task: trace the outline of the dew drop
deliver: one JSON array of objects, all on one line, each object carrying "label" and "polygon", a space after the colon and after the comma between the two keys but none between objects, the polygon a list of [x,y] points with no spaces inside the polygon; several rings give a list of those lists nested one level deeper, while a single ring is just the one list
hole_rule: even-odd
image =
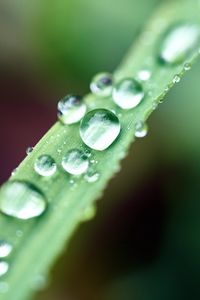
[{"label": "dew drop", "polygon": [[36,291],[40,291],[44,289],[47,285],[47,278],[43,275],[40,274],[36,275],[33,279],[31,283],[31,286],[32,290]]},{"label": "dew drop", "polygon": [[57,169],[57,166],[53,158],[49,155],[41,155],[41,156],[37,158],[34,164],[34,166],[35,172],[42,176],[47,177],[54,175]]},{"label": "dew drop", "polygon": [[60,120],[63,124],[68,125],[73,124],[78,122],[82,119],[86,112],[87,106],[86,108],[86,104],[82,101],[82,97],[74,95],[69,95],[67,96],[58,102],[58,116]]},{"label": "dew drop", "polygon": [[88,158],[91,157],[91,153],[89,149],[86,149],[84,152],[85,154]]},{"label": "dew drop", "polygon": [[184,65],[184,70],[187,71],[191,69],[191,64],[186,62]]},{"label": "dew drop", "polygon": [[83,213],[81,221],[84,222],[88,221],[94,218],[96,214],[96,212],[97,210],[95,205],[94,204],[89,206],[84,210],[84,213]]},{"label": "dew drop", "polygon": [[30,219],[41,215],[45,210],[47,206],[46,200],[43,194],[36,187],[29,183],[21,181],[10,181],[5,183],[0,190],[0,210],[3,214],[24,220]]},{"label": "dew drop", "polygon": [[159,51],[159,58],[162,63],[171,64],[177,64],[183,62],[192,52],[196,50],[197,47],[199,47],[200,39],[200,29],[197,25],[193,24],[186,23],[186,24],[182,23],[184,24],[179,24],[168,29],[165,33],[162,39],[161,44]]},{"label": "dew drop", "polygon": [[74,175],[80,175],[86,172],[89,166],[89,161],[87,156],[83,151],[76,149],[72,149],[63,157],[62,162],[62,166],[67,173]]},{"label": "dew drop", "polygon": [[8,263],[4,261],[0,261],[0,277],[4,275],[8,272],[9,266],[9,264]]},{"label": "dew drop", "polygon": [[34,148],[32,147],[28,147],[26,150],[26,154],[28,155],[32,152]]},{"label": "dew drop", "polygon": [[123,109],[131,109],[135,107],[141,102],[144,97],[144,91],[142,86],[139,82],[134,79],[128,78],[122,80],[116,84],[113,90],[113,99],[116,104]]},{"label": "dew drop", "polygon": [[173,79],[173,83],[176,84],[174,83],[179,83],[181,79],[179,75],[175,75]]},{"label": "dew drop", "polygon": [[139,71],[138,76],[137,74],[138,78],[139,79],[142,81],[146,81],[149,80],[151,76],[151,72],[148,70],[144,70],[146,69]]},{"label": "dew drop", "polygon": [[23,236],[23,231],[18,229],[17,231],[16,229],[16,235],[19,239],[20,238]]},{"label": "dew drop", "polygon": [[16,168],[11,172],[11,176],[12,176],[16,175],[18,168]]},{"label": "dew drop", "polygon": [[91,83],[90,86],[91,92],[101,97],[107,97],[111,95],[112,91],[113,83],[113,79],[112,74],[108,73],[99,73],[93,78]]},{"label": "dew drop", "polygon": [[9,255],[11,252],[13,248],[12,245],[4,240],[0,240],[0,258],[3,258],[9,256]]},{"label": "dew drop", "polygon": [[120,123],[118,117],[110,111],[105,109],[95,109],[97,110],[93,110],[86,114],[86,115],[83,119],[80,125],[80,134],[81,138],[86,145],[91,148],[95,150],[102,151],[106,149],[115,141],[118,136],[120,132]]},{"label": "dew drop", "polygon": [[157,101],[153,101],[152,105],[152,109],[155,110],[157,109],[158,105]]},{"label": "dew drop", "polygon": [[93,183],[97,181],[98,181],[98,180],[100,176],[101,175],[97,172],[89,171],[85,174],[84,178],[87,182],[92,183]]},{"label": "dew drop", "polygon": [[136,122],[135,129],[135,137],[140,138],[142,138],[146,136],[148,132],[148,128],[147,124],[142,122],[138,122],[137,124]]}]

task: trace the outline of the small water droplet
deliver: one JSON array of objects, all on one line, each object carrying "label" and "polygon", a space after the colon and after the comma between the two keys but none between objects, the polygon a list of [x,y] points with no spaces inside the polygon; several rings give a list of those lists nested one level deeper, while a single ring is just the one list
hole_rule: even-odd
[{"label": "small water droplet", "polygon": [[62,166],[67,173],[74,175],[80,175],[86,172],[89,166],[89,161],[87,156],[83,151],[76,149],[72,149],[63,157],[62,162]]},{"label": "small water droplet", "polygon": [[82,216],[82,217],[81,221],[84,222],[88,221],[95,217],[96,213],[97,210],[95,205],[90,205],[90,206],[86,208]]},{"label": "small water droplet", "polygon": [[138,122],[137,124],[136,122],[135,129],[135,137],[140,138],[142,138],[146,136],[148,132],[148,128],[147,124],[142,122]]},{"label": "small water droplet", "polygon": [[186,62],[184,65],[184,70],[187,71],[191,69],[191,64]]},{"label": "small water droplet", "polygon": [[169,86],[166,86],[164,90],[166,92],[170,91],[169,90]]},{"label": "small water droplet", "polygon": [[91,153],[89,149],[86,149],[84,152],[85,154],[88,158],[91,157]]},{"label": "small water droplet", "polygon": [[86,115],[83,119],[80,126],[80,134],[81,138],[86,145],[92,149],[102,151],[106,149],[115,141],[118,136],[120,132],[120,128],[121,128],[119,120],[117,116],[110,111],[105,109],[98,109],[91,111],[86,114]]},{"label": "small water droplet", "polygon": [[198,25],[186,23],[186,24],[182,23],[184,24],[179,24],[172,27],[167,30],[162,38],[159,56],[160,61],[167,64],[177,64],[183,62],[192,52],[196,51],[196,48],[199,47],[200,35],[200,29]]},{"label": "small water droplet", "polygon": [[21,230],[16,230],[16,235],[19,239],[20,238],[23,236],[23,231]]},{"label": "small water droplet", "polygon": [[26,154],[28,155],[32,152],[34,148],[32,147],[28,147],[26,150]]},{"label": "small water droplet", "polygon": [[174,83],[179,83],[181,79],[179,75],[175,75],[173,79],[173,83],[176,84]]},{"label": "small water droplet", "polygon": [[53,158],[49,155],[42,155],[36,159],[34,166],[35,172],[42,176],[47,177],[54,175],[57,169],[57,166]]},{"label": "small water droplet", "polygon": [[29,183],[21,181],[10,181],[5,183],[0,190],[0,210],[3,214],[17,218],[25,220],[33,218],[39,216],[46,210],[47,204],[46,200],[43,194],[36,187]]},{"label": "small water droplet", "polygon": [[36,275],[33,279],[31,283],[31,288],[35,291],[40,291],[44,289],[47,285],[47,281],[46,277],[40,274]]},{"label": "small water droplet", "polygon": [[144,97],[144,93],[142,85],[137,81],[135,79],[127,78],[122,80],[116,84],[113,90],[113,99],[116,104],[123,109],[131,109],[135,107],[141,102]]},{"label": "small water droplet", "polygon": [[92,92],[93,93],[101,97],[106,97],[110,96],[112,92],[113,80],[112,74],[106,73],[99,73],[93,78],[91,84],[90,83],[90,88]]},{"label": "small water droplet", "polygon": [[92,183],[93,183],[97,181],[98,181],[98,180],[100,176],[101,175],[97,172],[89,171],[85,174],[84,178],[87,182]]},{"label": "small water droplet", "polygon": [[73,179],[70,179],[69,182],[72,186],[75,182]]},{"label": "small water droplet", "polygon": [[7,282],[1,281],[0,284],[0,293],[3,294],[7,293],[9,290],[9,284]]},{"label": "small water droplet", "polygon": [[9,255],[11,252],[13,248],[11,244],[4,240],[0,240],[0,258],[3,258],[9,256]]},{"label": "small water droplet", "polygon": [[60,120],[63,124],[68,125],[73,124],[78,122],[82,119],[86,112],[87,106],[86,108],[86,104],[82,101],[82,97],[74,95],[69,95],[67,96],[58,102],[58,116]]},{"label": "small water droplet", "polygon": [[141,81],[145,81],[149,80],[151,76],[151,72],[148,70],[147,70],[143,69],[145,70],[140,70],[137,76],[138,76],[138,77]]},{"label": "small water droplet", "polygon": [[155,110],[157,109],[158,105],[157,101],[154,101],[152,104],[152,109]]},{"label": "small water droplet", "polygon": [[19,168],[15,168],[11,173],[11,176],[14,176],[16,173],[18,169]]},{"label": "small water droplet", "polygon": [[0,261],[0,277],[4,275],[8,272],[9,266],[9,264],[8,263],[4,261]]}]

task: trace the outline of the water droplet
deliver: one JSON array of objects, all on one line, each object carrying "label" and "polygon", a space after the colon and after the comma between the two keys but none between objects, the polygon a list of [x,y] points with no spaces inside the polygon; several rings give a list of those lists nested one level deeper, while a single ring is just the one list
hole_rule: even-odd
[{"label": "water droplet", "polygon": [[135,79],[127,78],[122,80],[116,84],[113,90],[113,99],[116,104],[123,109],[131,109],[135,107],[141,102],[144,97],[144,93],[142,85],[137,81]]},{"label": "water droplet", "polygon": [[11,176],[14,176],[16,173],[18,169],[19,168],[15,168],[11,173]]},{"label": "water droplet", "polygon": [[91,157],[91,153],[89,149],[86,149],[84,152],[85,154],[88,158]]},{"label": "water droplet", "polygon": [[140,71],[139,72],[137,76],[138,76],[138,77],[141,81],[145,81],[149,80],[151,76],[151,72],[148,70],[142,70]]},{"label": "water droplet", "polygon": [[3,258],[8,256],[11,252],[13,248],[12,245],[4,240],[0,240],[0,258]]},{"label": "water droplet", "polygon": [[16,236],[20,238],[23,236],[23,231],[21,230],[16,230]]},{"label": "water droplet", "polygon": [[112,74],[106,73],[99,73],[101,74],[97,74],[92,80],[91,85],[90,83],[90,88],[92,92],[93,93],[101,97],[106,97],[110,96],[112,92],[113,80]]},{"label": "water droplet", "polygon": [[157,109],[158,105],[157,101],[154,101],[152,104],[152,109],[155,110]]},{"label": "water droplet", "polygon": [[88,221],[95,217],[96,213],[97,210],[95,205],[91,205],[87,207],[84,212],[82,216],[82,217],[81,221],[84,222]]},{"label": "water droplet", "polygon": [[4,261],[0,261],[0,277],[4,275],[8,272],[9,266],[9,264],[8,263]]},{"label": "water droplet", "polygon": [[34,148],[32,147],[28,147],[26,150],[26,154],[28,155],[32,152]]},{"label": "water droplet", "polygon": [[86,172],[89,166],[89,161],[87,156],[83,151],[76,149],[72,149],[63,157],[62,162],[62,166],[66,172],[67,172],[73,175],[80,175]]},{"label": "water droplet", "polygon": [[191,64],[186,62],[184,65],[184,70],[187,71],[191,69]]},{"label": "water droplet", "polygon": [[40,291],[44,289],[47,285],[47,278],[44,276],[40,274],[36,275],[33,279],[31,283],[31,288],[35,291]]},{"label": "water droplet", "polygon": [[137,124],[136,122],[135,129],[135,137],[140,138],[144,137],[146,136],[148,132],[148,128],[147,124],[142,122],[138,122]]},{"label": "water droplet", "polygon": [[187,23],[185,24],[180,24],[172,27],[167,30],[164,35],[162,39],[160,50],[159,58],[161,62],[169,64],[177,64],[183,62],[191,53],[195,51],[198,46],[199,48],[200,34],[200,28],[196,25]]},{"label": "water droplet", "polygon": [[49,155],[42,155],[36,159],[34,166],[35,172],[42,176],[44,176],[46,177],[54,175],[57,169],[57,166],[53,158]]},{"label": "water droplet", "polygon": [[10,181],[5,183],[0,190],[0,210],[3,214],[17,218],[25,220],[33,218],[41,215],[45,210],[47,206],[46,200],[43,194],[36,187],[29,183],[20,181]]},{"label": "water droplet", "polygon": [[68,125],[73,124],[78,122],[82,119],[86,112],[87,106],[86,108],[86,104],[82,101],[82,97],[73,95],[69,95],[67,96],[58,102],[58,116],[62,123],[66,125]]},{"label": "water droplet", "polygon": [[75,182],[73,179],[70,179],[69,182],[72,186]]},{"label": "water droplet", "polygon": [[3,294],[7,293],[9,289],[9,284],[6,282],[1,281],[0,284],[0,293]]},{"label": "water droplet", "polygon": [[173,83],[179,83],[181,79],[179,75],[175,75],[173,79]]},{"label": "water droplet", "polygon": [[100,176],[101,175],[97,172],[89,171],[85,174],[84,178],[87,182],[92,183],[93,183],[97,181],[98,181],[98,180]]},{"label": "water droplet", "polygon": [[105,109],[98,109],[91,111],[86,114],[86,115],[83,119],[80,126],[80,135],[84,143],[89,147],[95,150],[103,151],[104,150],[108,148],[116,139],[120,132],[120,125],[118,117],[110,111]]}]

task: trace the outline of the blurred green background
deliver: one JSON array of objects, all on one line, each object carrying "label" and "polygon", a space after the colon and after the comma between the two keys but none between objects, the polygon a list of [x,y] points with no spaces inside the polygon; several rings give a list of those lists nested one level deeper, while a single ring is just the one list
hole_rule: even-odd
[{"label": "blurred green background", "polygon": [[[37,296],[36,300],[152,300],[199,299],[200,295],[200,162],[199,78],[200,63],[198,63],[170,93],[165,101],[155,112],[149,121],[149,135],[143,140],[137,141],[122,166],[122,171],[112,180],[103,197],[97,204],[98,209],[95,219],[82,225],[76,232],[66,250],[53,269],[49,279],[49,287]],[[1,183],[7,179],[12,171],[25,156],[25,149],[29,146],[33,146],[56,120],[56,102],[69,92],[84,93],[88,91],[90,78],[98,71],[113,71],[142,29],[146,21],[161,1],[157,0],[103,0],[99,1],[91,0],[0,0],[0,56],[1,116],[0,179]]]}]

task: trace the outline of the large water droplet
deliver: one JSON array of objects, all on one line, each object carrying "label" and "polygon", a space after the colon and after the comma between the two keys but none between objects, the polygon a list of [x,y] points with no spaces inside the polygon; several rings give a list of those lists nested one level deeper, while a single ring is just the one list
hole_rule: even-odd
[{"label": "large water droplet", "polygon": [[44,196],[36,187],[29,183],[20,181],[10,181],[5,183],[0,190],[0,210],[3,214],[24,220],[33,218],[41,215],[45,210],[47,206],[46,200]]},{"label": "large water droplet", "polygon": [[103,97],[107,97],[111,95],[112,90],[113,78],[111,74],[107,73],[99,73],[101,74],[97,74],[92,80],[91,85],[90,83],[90,88],[92,92],[93,93],[99,96]]},{"label": "large water droplet", "polygon": [[148,132],[148,128],[147,124],[142,122],[138,122],[137,124],[136,122],[135,129],[135,137],[140,138],[144,137],[146,136]]},{"label": "large water droplet", "polygon": [[118,117],[110,111],[105,109],[95,109],[97,110],[90,111],[83,119],[80,126],[80,135],[84,143],[89,147],[96,150],[102,151],[108,148],[116,139],[120,132],[120,123]]},{"label": "large water droplet", "polygon": [[82,97],[74,95],[69,95],[67,96],[58,102],[58,116],[62,123],[67,124],[73,124],[78,122],[82,119],[86,112],[87,106],[86,108],[86,104],[82,101]]},{"label": "large water droplet", "polygon": [[9,266],[9,264],[8,263],[4,261],[0,261],[0,277],[4,275],[8,272]]},{"label": "large water droplet", "polygon": [[116,84],[113,90],[113,99],[116,104],[123,109],[131,109],[135,107],[141,102],[144,97],[144,91],[142,86],[139,82],[134,79],[130,78],[125,78]]},{"label": "large water droplet", "polygon": [[194,51],[196,50],[196,48],[200,46],[200,30],[199,26],[192,24],[187,23],[185,24],[180,24],[168,29],[165,33],[162,39],[160,49],[159,58],[161,62],[169,64],[177,64],[183,62],[187,57],[189,55]]},{"label": "large water droplet", "polygon": [[13,248],[12,245],[4,240],[0,240],[0,258],[3,258],[8,256],[11,252]]},{"label": "large water droplet", "polygon": [[67,172],[73,175],[80,175],[86,172],[89,166],[89,162],[88,157],[83,151],[76,149],[72,149],[74,150],[71,150],[63,157],[62,162],[62,166],[66,172]]},{"label": "large water droplet", "polygon": [[35,171],[40,175],[46,177],[54,175],[57,169],[57,166],[53,158],[49,155],[42,155],[36,159],[34,166]]}]

